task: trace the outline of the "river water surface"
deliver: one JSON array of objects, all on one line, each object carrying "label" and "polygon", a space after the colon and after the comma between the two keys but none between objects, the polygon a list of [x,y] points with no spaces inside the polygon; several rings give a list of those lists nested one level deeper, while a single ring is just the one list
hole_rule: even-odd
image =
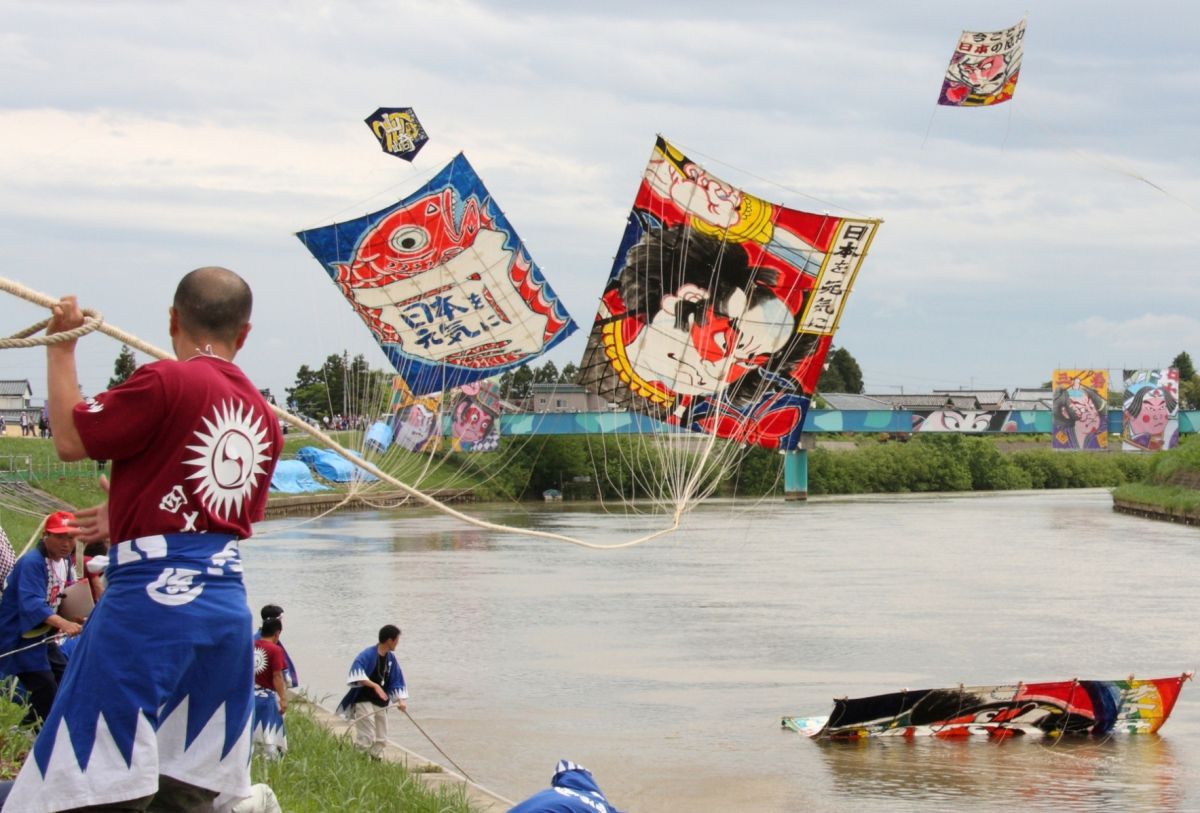
[{"label": "river water surface", "polygon": [[[1198,530],[1115,514],[1106,490],[1071,491],[710,503],[689,514],[683,531],[627,550],[599,552],[563,543],[486,532],[424,510],[346,513],[316,520],[267,522],[243,549],[252,608],[271,602],[285,607],[283,638],[307,688],[331,707],[340,698],[350,662],[386,622],[405,630],[397,653],[410,687],[409,713],[473,779],[506,798],[518,800],[546,786],[560,757],[587,765],[611,800],[624,811],[971,810],[1083,811],[1200,810],[1200,685],[1186,683],[1174,713],[1159,735],[1045,745],[1026,741],[816,743],[779,727],[782,715],[829,714],[832,698],[920,688],[1082,678],[1164,677],[1197,667],[1199,637],[1195,601],[1200,551]],[[477,507],[473,512],[493,521],[572,534],[596,542],[620,542],[663,526],[664,518],[561,503],[554,506]],[[391,739],[434,760],[440,755],[402,715],[392,711]]]}]

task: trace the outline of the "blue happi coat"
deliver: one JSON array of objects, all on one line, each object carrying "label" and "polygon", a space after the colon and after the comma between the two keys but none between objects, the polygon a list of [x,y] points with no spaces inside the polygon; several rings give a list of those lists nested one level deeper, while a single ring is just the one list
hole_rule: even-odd
[{"label": "blue happi coat", "polygon": [[507,813],[621,813],[606,798],[587,769],[568,760],[559,760],[550,787],[526,799],[510,809]]},{"label": "blue happi coat", "polygon": [[[30,632],[42,626],[47,618],[57,611],[49,602],[50,584],[47,559],[40,543],[19,558],[10,573],[0,603],[0,652],[8,652],[37,643],[56,633],[54,629],[47,627],[35,635],[25,636]],[[0,677],[15,675],[24,672],[50,671],[46,645],[32,647],[0,659]]]},{"label": "blue happi coat", "polygon": [[[355,704],[361,702],[370,702],[380,706],[385,705],[371,688],[355,685],[362,681],[371,679],[376,667],[379,655],[377,645],[366,647],[355,659],[348,674],[347,682],[353,686],[338,704],[337,713],[344,714]],[[382,687],[391,702],[407,698],[408,694],[403,674],[394,653],[389,652],[386,656],[387,660],[387,675]]]}]

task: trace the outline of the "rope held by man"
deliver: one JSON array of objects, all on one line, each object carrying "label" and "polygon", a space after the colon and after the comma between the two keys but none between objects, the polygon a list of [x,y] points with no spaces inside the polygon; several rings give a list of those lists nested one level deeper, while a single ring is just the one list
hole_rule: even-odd
[{"label": "rope held by man", "polygon": [[[465,514],[418,489],[405,483],[344,447],[324,432],[274,404],[270,407],[280,419],[315,438],[349,462],[387,482],[416,500],[470,525],[495,532],[561,541],[595,550],[612,550],[631,547],[671,533],[679,528],[684,507],[676,506],[670,526],[629,541],[606,545],[597,544],[559,533],[514,527],[491,522]],[[92,312],[97,322],[92,329],[104,333],[130,347],[158,359],[175,358],[172,354],[110,324],[99,320],[99,314]],[[0,276],[0,289],[30,302],[50,309],[59,304],[57,299]]]}]

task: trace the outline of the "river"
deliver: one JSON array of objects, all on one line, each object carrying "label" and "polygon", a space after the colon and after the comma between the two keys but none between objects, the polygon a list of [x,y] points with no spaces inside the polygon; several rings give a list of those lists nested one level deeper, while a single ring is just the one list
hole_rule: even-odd
[{"label": "river", "polygon": [[[409,685],[412,717],[474,780],[509,799],[520,799],[546,786],[560,757],[588,766],[612,802],[624,811],[959,810],[1095,811],[1200,810],[1200,685],[1186,683],[1173,715],[1158,735],[1045,745],[1030,741],[816,743],[779,727],[782,715],[829,714],[832,697],[945,686],[1082,678],[1165,677],[1196,668],[1199,633],[1193,604],[1200,567],[1200,536],[1196,529],[1115,514],[1105,490],[985,494],[878,496],[706,504],[688,515],[683,531],[629,549],[599,552],[564,543],[482,531],[429,511],[362,512],[265,523],[243,548],[251,606],[275,602],[285,608],[283,638],[309,691],[332,707],[343,692],[347,666],[386,622],[403,627],[398,655]],[[627,514],[618,505],[474,506],[474,512],[492,521],[567,533],[597,542],[622,542],[664,525],[662,516]],[[391,739],[436,761],[438,753],[403,716],[392,712]]]}]

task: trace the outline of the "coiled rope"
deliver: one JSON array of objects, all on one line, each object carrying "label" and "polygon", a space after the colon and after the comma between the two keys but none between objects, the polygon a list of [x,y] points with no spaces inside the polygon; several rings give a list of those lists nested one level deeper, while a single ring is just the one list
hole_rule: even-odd
[{"label": "coiled rope", "polygon": [[[686,506],[677,504],[668,527],[629,541],[607,545],[592,543],[559,533],[514,527],[491,522],[465,514],[414,487],[404,483],[352,451],[345,448],[323,431],[278,406],[271,404],[271,408],[280,419],[315,438],[349,462],[373,474],[416,500],[463,522],[483,529],[501,533],[560,541],[595,550],[613,550],[631,547],[671,533],[678,529]],[[62,341],[67,341],[72,333],[99,331],[144,354],[160,359],[173,359],[174,355],[101,320],[99,313],[92,311],[93,324],[87,331],[88,322],[72,331],[64,332]],[[46,308],[51,308],[59,303],[58,299],[34,290],[4,277],[0,277],[0,290]],[[20,348],[48,344],[58,334],[33,340],[20,337],[16,341],[33,343],[14,345]],[[39,324],[45,327],[48,321]]]}]

